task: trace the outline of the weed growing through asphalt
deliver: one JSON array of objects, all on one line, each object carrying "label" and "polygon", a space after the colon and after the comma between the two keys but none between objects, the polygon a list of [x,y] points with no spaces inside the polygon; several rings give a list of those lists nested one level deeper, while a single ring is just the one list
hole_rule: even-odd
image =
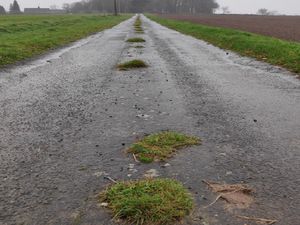
[{"label": "weed growing through asphalt", "polygon": [[156,134],[152,134],[133,144],[128,150],[129,153],[133,153],[140,161],[146,163],[150,163],[154,161],[163,161],[170,157],[175,153],[177,149],[184,147],[195,145],[199,145],[201,142],[199,138],[192,136],[190,136],[176,132],[172,131],[164,131]]},{"label": "weed growing through asphalt", "polygon": [[122,63],[117,66],[119,70],[125,70],[139,68],[143,68],[147,67],[147,65],[144,61],[136,59],[134,60],[133,60],[126,62]]},{"label": "weed growing through asphalt", "polygon": [[131,38],[127,39],[127,42],[132,42],[130,43],[137,42],[144,42],[146,41],[142,38],[136,37],[135,38]]},{"label": "weed growing through asphalt", "polygon": [[170,179],[148,179],[136,181],[122,182],[115,184],[99,195],[101,202],[105,202],[108,203],[108,208],[112,210],[115,218],[122,219],[131,224],[142,225],[162,225],[173,224],[189,214],[193,207],[193,199],[190,193],[184,188],[182,184],[177,181]]},{"label": "weed growing through asphalt", "polygon": [[144,46],[138,45],[133,48],[144,48]]}]

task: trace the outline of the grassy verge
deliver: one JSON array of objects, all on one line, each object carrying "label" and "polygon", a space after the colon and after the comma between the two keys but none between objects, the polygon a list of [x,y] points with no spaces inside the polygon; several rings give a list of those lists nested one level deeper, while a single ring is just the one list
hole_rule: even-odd
[{"label": "grassy verge", "polygon": [[96,32],[113,27],[113,26],[130,17],[130,15],[110,16],[95,15],[89,14],[91,15],[16,15],[0,16],[0,67],[43,53],[48,50],[53,49],[66,44],[72,42]]},{"label": "grassy verge", "polygon": [[193,200],[191,194],[177,181],[169,179],[156,179],[152,180],[144,180],[118,183],[110,187],[100,195],[100,201],[108,203],[108,207],[112,210],[115,218],[123,219],[130,224],[159,225],[174,224],[174,222],[179,220],[190,213],[193,207]]},{"label": "grassy verge", "polygon": [[143,139],[132,145],[128,150],[129,153],[135,154],[140,161],[146,163],[150,163],[155,160],[162,161],[168,158],[173,155],[176,150],[180,148],[195,145],[201,144],[199,138],[171,131],[166,131],[158,133],[147,136]]},{"label": "grassy verge", "polygon": [[242,55],[252,57],[262,61],[264,61],[274,65],[278,65],[296,73],[300,73],[300,43],[286,41],[270,37],[255,34],[232,29],[213,27],[177,20],[163,18],[153,15],[146,15],[151,19],[165,26],[178,31],[206,41],[214,45],[224,49],[228,49],[237,52]]},{"label": "grassy verge", "polygon": [[119,70],[126,70],[130,69],[143,68],[147,67],[147,65],[144,61],[140,60],[139,60],[135,59],[137,60],[133,60],[126,62],[125,62],[121,64],[120,64],[117,66]]}]

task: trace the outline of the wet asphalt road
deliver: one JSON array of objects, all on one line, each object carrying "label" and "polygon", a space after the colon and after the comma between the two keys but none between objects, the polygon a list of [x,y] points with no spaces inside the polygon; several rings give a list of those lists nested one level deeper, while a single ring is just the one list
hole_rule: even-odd
[{"label": "wet asphalt road", "polygon": [[[300,148],[300,82],[287,72],[272,66],[226,52],[203,42],[163,27],[142,17],[145,34],[137,35],[145,38],[146,43],[132,44],[124,42],[127,38],[135,36],[133,29],[133,18],[117,26],[36,60],[0,72],[0,225],[46,225],[55,224],[59,225],[78,224],[104,225],[115,224],[107,211],[98,206],[97,194],[110,183],[105,176],[118,180],[138,179],[149,169],[156,168],[162,177],[172,177],[181,181],[194,195],[197,205],[192,217],[185,220],[185,224],[219,225],[254,224],[237,219],[235,215],[253,216],[279,220],[278,225],[299,225]],[[176,130],[201,137],[204,144],[182,151],[169,161],[171,167],[163,168],[163,164],[143,165],[136,162],[123,151],[134,141],[146,134],[167,129]],[[249,209],[226,210],[223,202],[219,201],[209,208],[204,208],[216,198],[201,180],[208,180],[232,183],[244,182],[255,189],[255,201]],[[135,58],[143,59],[149,64],[149,68],[130,71],[118,71],[114,68],[118,63]],[[129,171],[127,166],[135,163],[135,174]],[[145,48],[133,48],[142,44]]]}]

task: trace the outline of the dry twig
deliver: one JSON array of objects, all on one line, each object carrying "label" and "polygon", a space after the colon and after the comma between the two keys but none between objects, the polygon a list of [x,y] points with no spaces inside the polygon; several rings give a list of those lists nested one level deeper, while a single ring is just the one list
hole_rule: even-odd
[{"label": "dry twig", "polygon": [[133,152],[133,157],[135,161],[135,162],[139,162],[136,157],[134,153]]},{"label": "dry twig", "polygon": [[211,206],[217,202],[222,196],[223,195],[218,195],[217,197],[213,202],[203,208],[207,208]]},{"label": "dry twig", "polygon": [[242,219],[254,221],[261,224],[271,225],[277,222],[277,220],[266,219],[253,217],[250,217],[237,215],[236,217]]},{"label": "dry twig", "polygon": [[104,178],[109,180],[114,183],[117,183],[117,181],[112,178],[108,176],[105,176]]}]

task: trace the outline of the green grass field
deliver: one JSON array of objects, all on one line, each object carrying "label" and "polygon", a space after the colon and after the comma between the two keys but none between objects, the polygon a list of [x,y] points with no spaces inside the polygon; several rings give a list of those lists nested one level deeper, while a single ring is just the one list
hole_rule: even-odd
[{"label": "green grass field", "polygon": [[214,27],[206,26],[194,23],[164,18],[154,15],[146,15],[151,19],[163,25],[180,32],[208,42],[221,48],[231,50],[237,52],[242,55],[252,57],[269,63],[274,65],[278,65],[296,73],[300,73],[300,43],[286,41],[270,37],[255,34],[232,29]]},{"label": "green grass field", "polygon": [[14,15],[0,16],[0,67],[11,64],[24,59],[44,53],[45,51],[59,47],[94,33],[111,27],[130,17],[130,15],[112,16],[95,15],[90,14],[88,15]]}]

